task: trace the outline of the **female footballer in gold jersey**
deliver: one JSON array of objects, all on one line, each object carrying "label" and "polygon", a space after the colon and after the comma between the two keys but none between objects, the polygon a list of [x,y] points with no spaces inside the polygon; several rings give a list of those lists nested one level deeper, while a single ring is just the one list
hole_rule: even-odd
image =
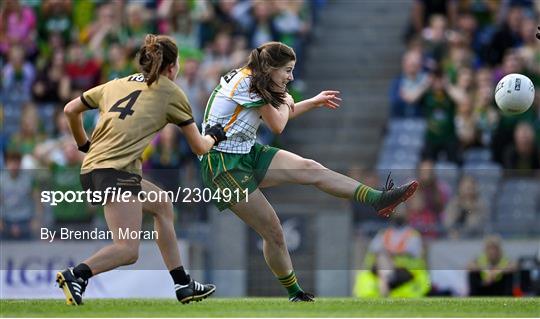
[{"label": "female footballer in gold jersey", "polygon": [[[113,234],[113,243],[103,248],[73,268],[69,268],[57,274],[57,281],[64,292],[68,304],[78,305],[82,303],[82,295],[91,277],[121,266],[135,263],[138,258],[139,238],[120,238],[120,230],[140,231],[143,211],[153,214],[155,229],[158,235],[156,240],[164,261],[173,279],[178,300],[183,303],[205,298],[214,292],[216,287],[210,284],[204,285],[190,278],[181,264],[173,222],[173,207],[170,201],[156,202],[138,201],[138,192],[161,191],[158,187],[142,178],[141,157],[143,151],[157,132],[167,124],[172,123],[179,126],[194,153],[201,155],[207,152],[225,138],[222,126],[215,125],[201,135],[193,119],[190,105],[183,91],[173,82],[179,71],[177,47],[171,39],[165,36],[147,35],[138,55],[138,61],[142,73],[111,81],[84,92],[80,97],[69,102],[64,109],[74,138],[81,151],[87,152],[81,168],[81,183],[84,190],[103,193],[113,189],[132,192],[128,201],[108,200],[104,206],[105,216],[109,229]],[[90,141],[83,128],[81,116],[84,111],[97,108],[101,114]]]}]

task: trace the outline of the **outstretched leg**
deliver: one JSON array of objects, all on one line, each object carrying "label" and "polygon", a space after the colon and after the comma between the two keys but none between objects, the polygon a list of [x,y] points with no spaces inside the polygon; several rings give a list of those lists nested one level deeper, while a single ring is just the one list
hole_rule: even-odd
[{"label": "outstretched leg", "polygon": [[413,195],[418,185],[417,181],[414,181],[394,189],[385,191],[376,190],[361,183],[349,177],[328,169],[319,163],[313,160],[304,158],[288,151],[280,150],[275,154],[263,180],[260,185],[261,188],[274,186],[286,183],[291,183],[307,185],[312,185],[327,193],[337,197],[345,198],[367,203],[372,205],[381,215],[388,216],[398,204],[404,201]]},{"label": "outstretched leg", "polygon": [[353,198],[355,191],[359,187],[359,182],[349,177],[328,169],[321,164],[313,160],[304,158],[293,153],[283,150],[279,150],[275,155],[260,186],[262,188],[275,186],[286,183],[290,183],[306,185],[312,185],[327,193],[340,198]]}]

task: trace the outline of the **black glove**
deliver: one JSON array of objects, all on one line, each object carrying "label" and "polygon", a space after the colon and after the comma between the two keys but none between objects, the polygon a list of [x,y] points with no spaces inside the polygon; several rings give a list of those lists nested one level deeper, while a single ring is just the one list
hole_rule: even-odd
[{"label": "black glove", "polygon": [[78,146],[78,150],[84,153],[87,153],[90,147],[91,143],[88,139],[88,141],[86,143],[80,146]]},{"label": "black glove", "polygon": [[219,123],[212,126],[208,125],[205,128],[205,135],[209,135],[215,140],[215,144],[216,146],[222,141],[227,140],[227,138],[224,129],[221,124],[220,125]]},{"label": "black glove", "polygon": [[537,33],[536,34],[536,38],[540,40],[540,26],[538,26],[538,28],[539,32]]}]

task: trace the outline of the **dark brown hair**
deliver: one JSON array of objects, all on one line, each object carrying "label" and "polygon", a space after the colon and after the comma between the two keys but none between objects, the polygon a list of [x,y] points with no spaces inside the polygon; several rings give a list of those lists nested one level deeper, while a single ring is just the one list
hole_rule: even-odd
[{"label": "dark brown hair", "polygon": [[260,95],[266,102],[277,108],[285,102],[286,92],[274,91],[272,88],[273,81],[270,74],[271,71],[284,66],[291,61],[296,61],[296,56],[292,48],[280,42],[268,42],[251,51],[246,67],[252,71],[252,76],[249,92]]},{"label": "dark brown hair", "polygon": [[147,85],[149,86],[153,83],[158,81],[159,76],[170,64],[175,64],[178,56],[178,48],[171,38],[167,36],[148,34],[145,38],[144,43],[141,47],[138,54],[138,62],[141,71],[145,77]]}]

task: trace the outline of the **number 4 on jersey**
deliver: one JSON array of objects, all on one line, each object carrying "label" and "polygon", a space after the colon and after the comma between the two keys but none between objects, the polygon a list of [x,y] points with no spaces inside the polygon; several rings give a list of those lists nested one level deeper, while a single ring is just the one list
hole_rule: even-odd
[{"label": "number 4 on jersey", "polygon": [[[131,109],[142,91],[143,90],[137,90],[123,98],[117,101],[109,110],[109,112],[118,112],[120,113],[119,118],[123,120],[124,119],[129,115],[131,115],[135,112]],[[122,104],[127,101],[127,103],[125,107],[118,107]]]}]

